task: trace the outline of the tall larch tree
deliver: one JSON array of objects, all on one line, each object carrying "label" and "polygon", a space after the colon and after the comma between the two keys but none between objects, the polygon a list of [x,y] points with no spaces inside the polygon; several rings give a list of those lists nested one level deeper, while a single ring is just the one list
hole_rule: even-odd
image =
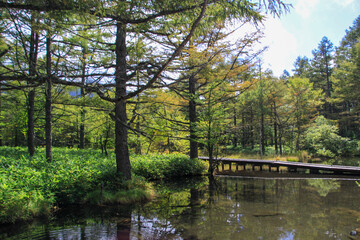
[{"label": "tall larch tree", "polygon": [[334,97],[333,102],[335,103],[337,112],[337,119],[339,122],[339,129],[341,136],[360,139],[359,123],[360,124],[359,116],[360,106],[360,61],[360,15],[354,22],[353,26],[346,31],[346,34],[340,43],[340,45],[336,50],[335,61],[336,65],[332,80],[334,83]]},{"label": "tall larch tree", "polygon": [[331,99],[331,95],[333,91],[331,80],[331,75],[333,71],[333,59],[334,47],[331,41],[327,37],[323,37],[319,44],[317,49],[313,50],[312,55],[313,53],[313,58],[311,61],[311,71],[310,80],[314,85],[314,89],[322,89],[325,94],[326,98],[324,105],[323,113],[325,117],[330,117],[332,112]]}]

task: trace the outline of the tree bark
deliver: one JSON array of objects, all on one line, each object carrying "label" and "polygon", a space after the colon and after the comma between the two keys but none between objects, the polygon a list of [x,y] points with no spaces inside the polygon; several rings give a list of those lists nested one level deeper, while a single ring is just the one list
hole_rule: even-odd
[{"label": "tree bark", "polygon": [[253,109],[251,107],[250,118],[250,137],[251,149],[254,149],[255,144],[254,133],[254,129],[253,125],[254,117]]},{"label": "tree bark", "polygon": [[51,115],[52,107],[52,96],[51,92],[52,90],[51,69],[51,40],[49,36],[48,36],[46,40],[46,62],[47,76],[46,83],[45,96],[46,100],[45,107],[45,127],[46,149],[46,158],[48,162],[52,162],[52,113]]},{"label": "tree bark", "polygon": [[273,123],[274,129],[274,141],[275,149],[275,153],[278,154],[278,130],[277,117],[276,104],[274,101],[274,112],[273,110],[274,118],[274,125]]},{"label": "tree bark", "polygon": [[299,122],[297,125],[297,130],[296,145],[296,151],[299,151],[300,149],[300,142],[301,130],[301,126]]},{"label": "tree bark", "polygon": [[189,79],[189,92],[190,96],[189,103],[189,112],[190,132],[190,157],[191,159],[196,158],[198,158],[198,146],[196,130],[197,119],[196,106],[195,96],[196,92],[196,81],[193,75]]},{"label": "tree bark", "polygon": [[263,112],[261,112],[260,121],[259,128],[260,126],[259,135],[259,144],[260,156],[263,156],[265,152],[265,148],[264,135],[264,116]]},{"label": "tree bark", "polygon": [[[141,155],[142,151],[141,152],[142,147],[141,143],[140,136],[141,135],[137,134],[137,138],[136,142],[135,153],[139,155]],[[136,120],[136,131],[139,132],[140,132],[140,122],[139,115]]]},{"label": "tree bark", "polygon": [[116,98],[121,100],[115,101],[115,150],[116,156],[117,172],[122,174],[126,179],[131,179],[131,167],[129,157],[129,153],[127,139],[128,131],[127,124],[126,101],[123,99],[126,95],[126,83],[127,79],[126,64],[126,25],[117,20],[116,28],[117,26],[116,37],[116,49],[115,47],[116,59],[115,81],[116,85]]},{"label": "tree bark", "polygon": [[236,109],[234,106],[234,114],[233,118],[234,122],[234,130],[233,145],[235,147],[237,147],[238,140],[237,125],[237,118]]},{"label": "tree bark", "polygon": [[[35,89],[31,88],[28,94],[28,127],[27,136],[28,150],[31,157],[34,155],[35,151],[35,144],[34,115]],[[38,44],[38,34],[34,31],[33,27],[30,34],[30,39],[29,60],[29,76],[31,77],[35,77],[36,71],[37,52]],[[34,18],[32,15],[31,23],[33,26],[34,22]]]},{"label": "tree bark", "polygon": [[247,140],[247,136],[249,135],[248,130],[248,126],[246,126],[246,120],[244,110],[242,113],[242,147],[245,148],[248,141]]},{"label": "tree bark", "polygon": [[[136,122],[135,126],[137,134],[136,145],[135,150],[135,154],[141,155],[142,151],[142,148],[140,136],[139,132],[140,132],[140,115],[136,116]],[[136,74],[137,86],[138,91],[140,88],[140,80],[139,75],[137,70]],[[137,103],[136,102],[136,107],[140,105],[140,95],[139,93],[136,97]]]},{"label": "tree bark", "polygon": [[34,110],[35,94],[35,90],[33,89],[31,89],[28,94],[28,127],[27,136],[28,150],[31,157],[34,155],[35,151],[35,140],[34,121]]},{"label": "tree bark", "polygon": [[[2,100],[1,102],[2,98],[2,92],[0,89],[0,118],[1,120],[2,112]],[[0,124],[0,146],[4,145],[3,144],[3,142],[2,137],[3,137],[2,132],[2,127]],[[0,87],[1,89],[1,85],[0,83]]]},{"label": "tree bark", "polygon": [[281,156],[283,153],[282,138],[282,130],[280,125],[279,128],[279,132],[280,130],[279,139],[279,152]]},{"label": "tree bark", "polygon": [[85,96],[85,92],[84,88],[86,77],[85,78],[86,70],[86,51],[84,47],[83,48],[82,70],[82,85],[80,91],[81,91],[80,95],[81,93],[82,104],[80,112],[80,118],[79,137],[79,147],[80,149],[84,149],[85,141],[85,128],[84,124],[85,120],[85,113],[83,101]]}]

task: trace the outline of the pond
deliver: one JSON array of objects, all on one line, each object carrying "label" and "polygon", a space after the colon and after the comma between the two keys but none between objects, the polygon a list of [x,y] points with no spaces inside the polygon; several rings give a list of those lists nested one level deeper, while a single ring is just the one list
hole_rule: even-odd
[{"label": "pond", "polygon": [[184,179],[178,182],[166,183],[156,183],[156,188],[160,196],[151,202],[130,206],[104,207],[77,207],[60,210],[49,220],[37,221],[27,224],[20,224],[0,227],[0,239],[221,239],[281,239],[285,240],[296,239],[349,239],[349,233],[353,230],[360,227],[360,189],[354,179],[324,179],[282,178],[278,177],[264,178],[260,177],[248,177],[220,176],[211,181],[207,178],[193,179]]}]

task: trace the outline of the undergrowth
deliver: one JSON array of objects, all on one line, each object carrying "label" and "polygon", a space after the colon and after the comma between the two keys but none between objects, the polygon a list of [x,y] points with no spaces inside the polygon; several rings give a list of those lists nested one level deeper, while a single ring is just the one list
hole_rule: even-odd
[{"label": "undergrowth", "polygon": [[195,176],[203,174],[206,168],[205,163],[200,160],[191,159],[185,155],[179,154],[169,154],[165,155],[139,155],[133,156],[131,161],[132,165],[133,171],[136,175],[142,176],[148,179],[155,179],[174,178],[190,176]]},{"label": "undergrowth", "polygon": [[96,150],[87,150],[59,148],[53,148],[53,162],[48,163],[45,158],[44,149],[39,149],[35,156],[29,157],[25,148],[17,147],[0,147],[0,223],[11,222],[19,220],[27,220],[37,216],[49,216],[55,206],[90,203],[91,204],[127,204],[150,199],[154,194],[152,186],[146,179],[159,179],[200,174],[203,170],[201,162],[192,162],[185,156],[175,155],[131,156],[133,177],[131,181],[126,181],[116,172],[115,157],[113,153],[107,156]]}]

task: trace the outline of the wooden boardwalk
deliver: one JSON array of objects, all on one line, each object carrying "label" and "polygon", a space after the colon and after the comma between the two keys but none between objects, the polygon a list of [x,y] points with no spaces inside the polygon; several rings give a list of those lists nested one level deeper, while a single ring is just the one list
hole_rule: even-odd
[{"label": "wooden boardwalk", "polygon": [[[265,160],[253,159],[243,159],[221,158],[216,159],[221,165],[223,171],[225,164],[229,165],[229,171],[234,167],[239,171],[239,167],[245,169],[247,165],[251,165],[254,171],[257,166],[261,172],[263,170],[263,166],[267,166],[268,171],[274,171],[279,172],[281,167],[285,167],[290,172],[295,172],[303,170],[309,170],[313,174],[322,174],[322,173],[326,174],[347,175],[360,176],[360,167],[345,166],[337,165],[315,164],[311,163],[291,162],[285,161]],[[209,160],[209,157],[199,157],[199,159],[205,160]]]}]

